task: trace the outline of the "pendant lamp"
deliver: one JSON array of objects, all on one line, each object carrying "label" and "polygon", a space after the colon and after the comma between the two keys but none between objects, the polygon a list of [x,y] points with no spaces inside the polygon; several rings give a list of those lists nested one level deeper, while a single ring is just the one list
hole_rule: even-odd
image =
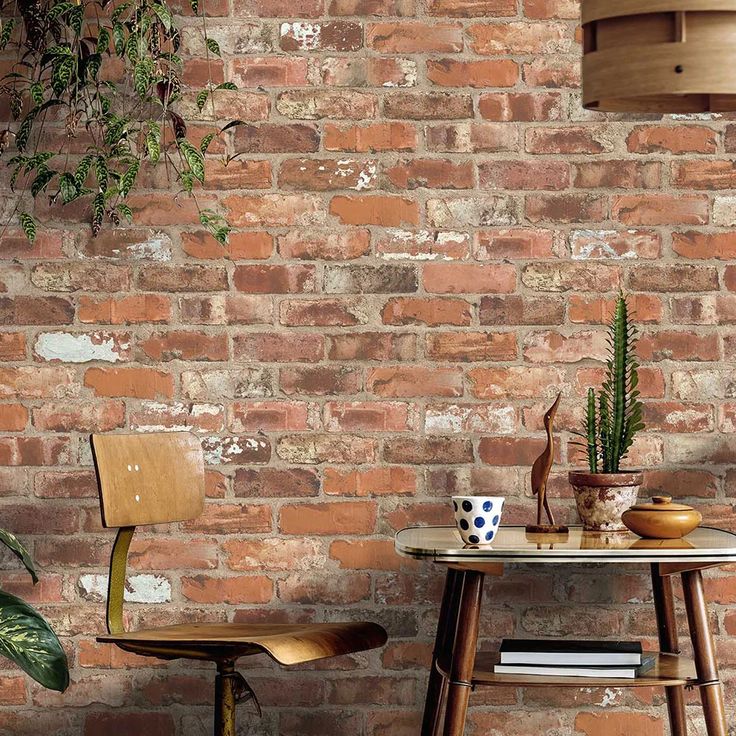
[{"label": "pendant lamp", "polygon": [[689,113],[736,111],[736,0],[582,0],[583,48],[583,103],[586,108],[606,112]]}]

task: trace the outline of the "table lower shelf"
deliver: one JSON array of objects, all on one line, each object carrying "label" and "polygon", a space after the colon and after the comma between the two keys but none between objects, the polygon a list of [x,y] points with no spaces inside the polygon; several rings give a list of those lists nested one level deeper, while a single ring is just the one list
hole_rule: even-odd
[{"label": "table lower shelf", "polygon": [[[654,666],[642,676],[634,679],[611,678],[559,677],[499,674],[493,673],[493,666],[499,662],[499,653],[477,653],[472,681],[473,686],[482,687],[505,686],[530,687],[554,686],[569,687],[658,687],[681,685],[694,686],[698,685],[694,664],[691,659],[678,655],[662,653],[656,653]],[[443,663],[438,662],[437,668],[444,677],[448,677],[448,667]]]}]

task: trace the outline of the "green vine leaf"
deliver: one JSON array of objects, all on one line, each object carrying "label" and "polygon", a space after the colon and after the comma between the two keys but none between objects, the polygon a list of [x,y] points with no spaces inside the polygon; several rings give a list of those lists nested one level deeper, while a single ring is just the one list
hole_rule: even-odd
[{"label": "green vine leaf", "polygon": [[19,216],[19,220],[24,233],[26,237],[31,244],[34,243],[36,236],[36,224],[34,218],[27,213],[23,212]]},{"label": "green vine leaf", "polygon": [[124,26],[118,22],[113,22],[112,35],[116,54],[121,58],[124,54],[126,45],[125,30]]},{"label": "green vine leaf", "polygon": [[15,25],[15,19],[11,18],[5,21],[2,26],[2,31],[0,34],[0,50],[4,50],[9,42]]},{"label": "green vine leaf", "polygon": [[74,3],[70,2],[60,2],[51,7],[48,12],[47,17],[49,21],[53,21],[57,19],[63,15],[76,7]]},{"label": "green vine leaf", "polygon": [[193,176],[200,182],[204,182],[205,171],[204,166],[204,159],[201,152],[194,146],[186,140],[179,141],[179,148]]},{"label": "green vine leaf", "polygon": [[4,529],[0,529],[0,541],[17,556],[31,576],[34,584],[38,583],[38,578],[31,558],[24,546],[17,538],[14,534]]},{"label": "green vine leaf", "polygon": [[132,223],[133,219],[133,213],[131,208],[127,204],[121,203],[117,205],[117,210],[127,219],[128,223]]},{"label": "green vine leaf", "polygon": [[76,66],[75,59],[72,57],[63,56],[58,58],[53,67],[51,82],[53,92],[58,97],[66,90],[74,74]]},{"label": "green vine leaf", "polygon": [[161,149],[161,129],[157,123],[151,122],[146,137],[146,146],[149,158],[152,163],[157,163],[160,157]]},{"label": "green vine leaf", "polygon": [[78,187],[74,176],[68,172],[64,172],[59,179],[59,189],[64,203],[66,204],[72,201],[78,197]]},{"label": "green vine leaf", "polygon": [[105,210],[105,199],[104,194],[100,192],[94,198],[92,204],[92,233],[95,238],[98,235],[101,229]]},{"label": "green vine leaf", "polygon": [[208,37],[206,40],[206,45],[209,51],[215,55],[219,57],[221,54],[220,47],[216,40]]},{"label": "green vine leaf", "polygon": [[152,81],[153,67],[153,62],[149,59],[143,59],[135,64],[134,73],[134,84],[135,90],[139,97],[144,98],[147,94]]},{"label": "green vine leaf", "polygon": [[77,37],[81,36],[84,18],[85,6],[81,3],[77,5],[74,5],[72,10],[68,12],[67,21],[70,27],[74,32]]},{"label": "green vine leaf", "polygon": [[205,136],[200,143],[200,150],[202,154],[206,153],[211,143],[215,136],[215,133],[210,133]]},{"label": "green vine leaf", "polygon": [[196,99],[196,103],[197,107],[200,112],[202,111],[206,103],[209,94],[209,90],[203,89],[197,94]]},{"label": "green vine leaf", "polygon": [[170,31],[173,25],[173,19],[170,10],[165,6],[159,3],[153,3],[152,9],[166,30]]},{"label": "green vine leaf", "polygon": [[56,174],[56,172],[45,167],[43,167],[38,169],[36,177],[31,186],[31,193],[34,198],[43,191],[45,190],[49,183]]},{"label": "green vine leaf", "polygon": [[105,27],[101,27],[98,32],[97,44],[96,45],[96,50],[98,54],[102,54],[109,51],[110,42],[111,38],[110,33]]},{"label": "green vine leaf", "polygon": [[217,90],[226,90],[237,91],[238,87],[233,82],[224,82],[219,84],[214,88]]},{"label": "green vine leaf", "polygon": [[37,81],[30,85],[29,89],[29,93],[32,100],[36,106],[40,106],[43,102],[44,96],[44,87],[41,82]]},{"label": "green vine leaf", "polygon": [[198,15],[199,9],[199,0],[190,0],[190,6],[192,11],[194,15]]},{"label": "green vine leaf", "polygon": [[122,197],[126,197],[135,184],[135,181],[138,174],[140,165],[136,159],[129,167],[120,180],[119,190]]}]

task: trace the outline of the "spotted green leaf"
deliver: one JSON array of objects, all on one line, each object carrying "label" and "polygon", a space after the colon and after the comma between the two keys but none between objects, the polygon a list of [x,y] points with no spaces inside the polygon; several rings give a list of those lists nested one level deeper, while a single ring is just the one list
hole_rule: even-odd
[{"label": "spotted green leaf", "polygon": [[105,210],[105,201],[104,194],[100,191],[94,198],[92,202],[92,231],[94,238],[98,235],[101,229]]},{"label": "spotted green leaf", "polygon": [[75,178],[70,172],[63,172],[59,179],[59,189],[62,196],[62,200],[66,204],[77,198],[79,190],[76,183]]},{"label": "spotted green leaf", "polygon": [[161,132],[160,127],[156,122],[151,122],[146,136],[146,146],[149,158],[153,164],[159,161],[161,150]]},{"label": "spotted green leaf", "polygon": [[154,12],[166,30],[169,31],[173,24],[173,19],[170,10],[166,6],[159,3],[154,3],[152,7]]},{"label": "spotted green leaf", "polygon": [[3,529],[0,529],[0,541],[8,547],[20,560],[31,576],[34,584],[38,582],[38,580],[33,563],[28,552],[14,534]]},{"label": "spotted green leaf", "polygon": [[209,89],[203,89],[196,95],[196,103],[197,107],[200,112],[202,111],[206,103],[209,93]]},{"label": "spotted green leaf", "polygon": [[20,223],[26,237],[31,244],[35,241],[36,233],[36,223],[32,216],[22,211],[19,216]]},{"label": "spotted green leaf", "polygon": [[209,51],[218,57],[221,56],[221,53],[219,45],[217,41],[211,38],[206,38],[206,45]]},{"label": "spotted green leaf", "polygon": [[139,169],[140,163],[136,160],[128,168],[121,178],[119,187],[120,193],[123,197],[126,197],[134,185]]},{"label": "spotted green leaf", "polygon": [[51,85],[55,95],[58,97],[66,90],[71,80],[75,70],[75,59],[72,57],[58,57],[54,64],[51,79]]},{"label": "spotted green leaf", "polygon": [[44,87],[42,83],[37,81],[31,84],[29,88],[29,93],[31,98],[35,105],[39,106],[43,103],[44,91]]},{"label": "spotted green leaf", "polygon": [[191,173],[198,181],[203,182],[205,174],[204,165],[204,159],[201,152],[187,140],[183,139],[179,141],[179,148],[190,169]]},{"label": "spotted green leaf", "polygon": [[215,133],[210,133],[205,136],[200,143],[200,150],[202,154],[206,153],[208,148],[215,136]]},{"label": "spotted green leaf", "polygon": [[66,656],[58,638],[49,625],[35,609],[20,599],[4,591],[0,591],[0,653],[15,663],[32,678],[47,688],[63,692],[69,684],[68,666]]},{"label": "spotted green leaf", "polygon": [[47,186],[56,174],[56,172],[44,166],[38,169],[37,174],[31,186],[31,193],[34,198],[48,187]]},{"label": "spotted green leaf", "polygon": [[101,27],[98,32],[98,35],[96,49],[97,53],[101,54],[107,52],[109,48],[111,38],[110,33],[107,28]]},{"label": "spotted green leaf", "polygon": [[2,26],[2,30],[0,33],[0,50],[4,50],[9,42],[13,30],[15,25],[15,19],[11,18],[5,21]]}]

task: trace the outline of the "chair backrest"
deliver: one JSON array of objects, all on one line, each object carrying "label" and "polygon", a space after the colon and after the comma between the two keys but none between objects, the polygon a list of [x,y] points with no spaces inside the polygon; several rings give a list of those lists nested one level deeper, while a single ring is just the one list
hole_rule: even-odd
[{"label": "chair backrest", "polygon": [[169,433],[92,435],[91,439],[100,492],[103,525],[107,527],[123,527],[188,520],[199,516],[203,511],[205,489],[203,455],[200,440],[187,431]]}]

